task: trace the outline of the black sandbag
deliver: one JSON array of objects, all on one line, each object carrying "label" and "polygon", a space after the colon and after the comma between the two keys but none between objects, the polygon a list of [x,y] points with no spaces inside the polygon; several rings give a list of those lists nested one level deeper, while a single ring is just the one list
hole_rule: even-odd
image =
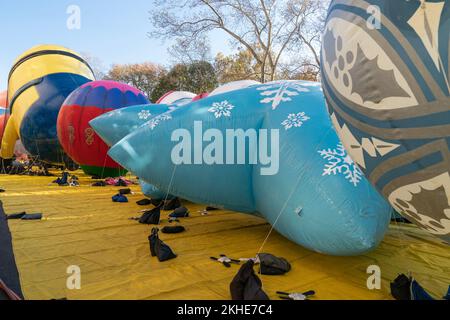
[{"label": "black sandbag", "polygon": [[6,214],[6,219],[9,220],[16,219],[20,219],[27,213],[25,212],[21,212],[19,213],[15,213],[7,215]]},{"label": "black sandbag", "polygon": [[166,202],[163,207],[163,210],[167,211],[171,210],[175,210],[177,208],[181,207],[181,203],[179,199],[177,198],[175,198],[169,201],[166,201]]},{"label": "black sandbag", "polygon": [[68,185],[69,173],[67,172],[63,172],[62,175],[62,177],[58,177],[57,179],[52,182],[55,183],[61,186],[66,186]]},{"label": "black sandbag", "polygon": [[22,216],[21,220],[41,220],[43,215],[41,214],[43,213],[35,213],[31,214],[26,214]]},{"label": "black sandbag", "polygon": [[150,200],[152,205],[157,206],[161,206],[163,204],[163,200],[161,199],[152,199]]},{"label": "black sandbag", "polygon": [[284,258],[275,256],[271,254],[265,253],[259,253],[258,256],[260,263],[260,268],[259,273],[265,275],[281,275],[286,273],[291,270],[291,266],[289,262]]},{"label": "black sandbag", "polygon": [[164,241],[159,240],[156,245],[155,248],[156,252],[156,256],[157,256],[159,261],[162,262],[176,258],[177,256],[168,245],[163,242]]},{"label": "black sandbag", "polygon": [[151,256],[154,257],[156,256],[156,252],[155,247],[156,243],[159,238],[158,237],[158,228],[153,228],[151,232],[151,234],[148,238],[149,242]]},{"label": "black sandbag", "polygon": [[185,207],[178,207],[168,216],[171,218],[184,218],[189,216],[189,212],[187,208]]},{"label": "black sandbag", "polygon": [[116,182],[114,186],[122,187],[126,187],[128,186],[127,182],[120,178],[119,178],[117,182]]},{"label": "black sandbag", "polygon": [[163,233],[170,234],[174,234],[184,232],[186,229],[182,226],[166,226],[161,229],[162,234]]},{"label": "black sandbag", "polygon": [[160,231],[156,228],[153,228],[152,231],[151,235],[149,237],[149,242],[151,254],[152,256],[156,256],[160,262],[164,262],[165,261],[176,258],[177,256],[168,245],[163,242],[163,241],[159,239],[158,232]]},{"label": "black sandbag", "polygon": [[233,279],[230,285],[230,291],[232,300],[270,300],[266,293],[262,290],[262,283],[259,277],[255,273],[253,268],[254,264],[253,260],[249,260],[242,266],[236,275]]},{"label": "black sandbag", "polygon": [[138,205],[143,206],[152,204],[152,201],[150,199],[144,198],[146,199],[142,199],[136,202]]},{"label": "black sandbag", "polygon": [[98,181],[94,183],[93,182],[92,186],[97,187],[104,187],[106,186],[106,182],[104,181]]},{"label": "black sandbag", "polygon": [[160,213],[161,207],[156,207],[152,209],[145,211],[139,220],[140,223],[143,224],[151,224],[158,225],[160,222]]},{"label": "black sandbag", "polygon": [[390,283],[391,295],[397,300],[411,300],[411,279],[404,274],[400,274],[394,281]]},{"label": "black sandbag", "polygon": [[121,189],[119,190],[119,194],[123,195],[130,194],[131,194],[131,189],[129,188],[125,188],[127,189]]}]

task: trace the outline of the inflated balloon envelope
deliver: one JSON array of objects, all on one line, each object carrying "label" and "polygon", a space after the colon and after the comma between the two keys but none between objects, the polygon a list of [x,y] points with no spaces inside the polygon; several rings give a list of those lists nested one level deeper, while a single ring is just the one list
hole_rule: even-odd
[{"label": "inflated balloon envelope", "polygon": [[[169,111],[187,104],[196,95],[189,92],[169,92],[162,97],[158,102],[163,104],[153,104],[139,105],[123,108],[109,112],[90,121],[89,124],[94,130],[109,147],[113,145],[151,119],[156,122],[159,116]],[[174,197],[166,193],[168,192],[158,189],[153,185],[141,179],[140,183],[142,191],[146,196],[156,199],[170,199]]]},{"label": "inflated balloon envelope", "polygon": [[8,110],[0,105],[0,140],[2,139],[5,127],[9,117],[9,113]]},{"label": "inflated balloon envelope", "polygon": [[20,139],[28,152],[43,161],[58,164],[70,161],[64,153],[58,141],[56,130],[56,122],[61,105],[67,96],[74,90],[87,82],[94,80],[94,74],[88,63],[77,53],[64,47],[52,45],[42,45],[34,47],[23,54],[17,59],[9,74],[8,81],[8,100],[11,115],[7,123],[2,140],[1,153],[2,158],[9,159],[14,156],[14,150],[17,139]]},{"label": "inflated balloon envelope", "polygon": [[399,213],[423,229],[450,242],[450,75],[449,68],[450,0],[408,1],[378,0],[364,1],[336,0],[331,3],[323,39],[322,60],[322,70],[323,86],[332,119],[345,147],[370,180]]},{"label": "inflated balloon envelope", "polygon": [[[126,136],[138,128],[150,119],[169,111],[176,106],[152,104],[148,104],[129,107],[109,112],[90,121],[89,124],[108,146],[112,146]],[[146,196],[157,199],[172,198],[167,192],[161,190],[149,183],[144,181],[141,177],[140,183],[142,191]]]},{"label": "inflated balloon envelope", "polygon": [[109,112],[97,117],[88,123],[108,146],[112,146],[150,120],[176,108],[176,105],[156,104],[148,104],[144,105],[139,105],[123,108]]},{"label": "inflated balloon envelope", "polygon": [[111,160],[107,155],[108,146],[100,139],[95,134],[89,124],[90,120],[109,111],[124,108],[149,102],[143,93],[138,89],[123,83],[112,81],[101,80],[87,83],[72,92],[64,102],[59,112],[57,123],[57,132],[59,141],[65,152],[77,163],[78,163],[86,174],[98,176],[102,178],[109,177],[117,177],[125,174],[125,171],[116,163]]},{"label": "inflated balloon envelope", "polygon": [[192,101],[196,96],[195,94],[187,91],[169,91],[160,98],[156,103],[157,104],[176,105],[181,106],[188,103]]},{"label": "inflated balloon envelope", "polygon": [[[346,153],[333,129],[325,108],[323,93],[318,83],[295,81],[284,81],[255,86],[210,97],[171,111],[151,120],[114,145],[108,153],[112,158],[137,175],[170,193],[195,202],[257,215],[266,219],[281,233],[293,241],[316,251],[336,255],[357,255],[372,249],[381,241],[389,223],[391,208],[372,187]],[[226,137],[248,133],[244,152],[231,142]],[[239,164],[245,154],[244,164]]]}]

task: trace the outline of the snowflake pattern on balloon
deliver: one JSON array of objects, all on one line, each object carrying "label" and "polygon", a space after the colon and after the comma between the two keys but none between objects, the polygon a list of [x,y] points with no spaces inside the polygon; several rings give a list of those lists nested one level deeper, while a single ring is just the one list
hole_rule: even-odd
[{"label": "snowflake pattern on balloon", "polygon": [[231,116],[231,112],[235,107],[226,100],[225,101],[213,103],[211,108],[208,109],[208,112],[214,113],[215,117],[218,118],[225,117],[229,117]]},{"label": "snowflake pattern on balloon", "polygon": [[307,83],[303,84],[299,82],[293,82],[285,81],[281,82],[274,82],[261,86],[256,90],[261,91],[261,96],[266,97],[259,102],[265,104],[271,104],[273,110],[277,109],[280,104],[284,102],[292,101],[292,97],[298,96],[302,92],[309,92],[311,85]]},{"label": "snowflake pattern on balloon", "polygon": [[283,125],[285,130],[288,130],[294,127],[298,128],[302,126],[306,121],[310,120],[310,116],[309,118],[305,113],[306,112],[300,112],[296,114],[294,113],[288,115],[287,119],[282,122],[281,125]]},{"label": "snowflake pattern on balloon", "polygon": [[151,130],[155,129],[161,122],[166,121],[172,120],[172,116],[169,114],[162,114],[150,120],[147,124],[147,126],[149,126]]},{"label": "snowflake pattern on balloon", "polygon": [[363,173],[359,167],[355,164],[351,158],[347,153],[341,143],[338,143],[335,149],[329,149],[318,151],[318,153],[329,163],[325,164],[324,170],[322,176],[329,175],[337,175],[339,174],[344,175],[345,179],[346,179],[356,187],[362,179]]},{"label": "snowflake pattern on balloon", "polygon": [[138,118],[141,120],[146,120],[152,116],[152,115],[149,110],[141,110],[138,114]]}]

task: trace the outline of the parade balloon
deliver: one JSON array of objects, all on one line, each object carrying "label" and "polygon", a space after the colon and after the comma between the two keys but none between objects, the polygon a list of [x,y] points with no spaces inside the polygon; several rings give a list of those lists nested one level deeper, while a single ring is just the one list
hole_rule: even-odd
[{"label": "parade balloon", "polygon": [[178,92],[172,91],[161,98],[157,104],[136,105],[108,112],[93,119],[89,123],[94,130],[108,146],[112,146],[118,142],[123,138],[138,128],[152,119],[156,123],[160,118],[159,116],[167,112],[183,106],[186,104],[186,99],[192,100],[195,95],[189,92]]},{"label": "parade balloon", "polygon": [[174,199],[174,196],[170,194],[169,195],[167,191],[164,191],[158,188],[152,184],[146,182],[141,179],[140,178],[139,184],[140,182],[141,189],[143,194],[148,197],[152,199],[161,200],[170,200]]},{"label": "parade balloon", "polygon": [[339,0],[331,3],[324,33],[322,52],[322,71],[323,87],[332,121],[347,151],[372,183],[399,213],[425,230],[450,242],[450,107],[449,66],[450,2],[441,0],[425,1],[400,1],[385,0],[359,1]]},{"label": "parade balloon", "polygon": [[196,96],[191,100],[193,101],[197,101],[205,98],[209,96],[209,93],[208,93],[204,92],[206,93],[202,93]]},{"label": "parade balloon", "polygon": [[5,128],[8,120],[9,116],[8,110],[4,107],[0,106],[0,140],[2,139]]},{"label": "parade balloon", "polygon": [[155,119],[154,122],[156,123],[160,116],[168,111],[175,109],[177,106],[173,105],[159,104],[148,104],[144,105],[138,105],[124,108],[109,112],[90,120],[89,124],[103,141],[110,147],[120,141],[123,138],[147,122],[151,119]]},{"label": "parade balloon", "polygon": [[4,92],[0,92],[0,107],[7,108],[7,91],[2,91]]},{"label": "parade balloon", "polygon": [[184,91],[170,91],[162,96],[156,103],[157,104],[161,104],[172,105],[170,104],[181,105],[186,104],[192,101],[192,99],[196,97],[196,95],[190,92]]},{"label": "parade balloon", "polygon": [[212,96],[228,92],[245,88],[255,85],[261,84],[262,83],[252,80],[238,80],[240,81],[235,81],[224,84],[220,86],[214,90],[208,96]]},{"label": "parade balloon", "polygon": [[7,109],[7,91],[3,91],[5,92],[0,92],[0,140],[1,142],[6,125],[7,121],[9,117],[9,113]]},{"label": "parade balloon", "polygon": [[23,54],[15,61],[8,78],[8,93],[9,107],[11,116],[6,126],[2,141],[1,152],[1,158],[9,159],[13,157],[16,141],[20,138],[26,150],[32,155],[45,162],[60,164],[69,161],[58,141],[56,130],[56,122],[61,105],[67,96],[78,87],[94,79],[93,73],[87,62],[78,54],[66,48],[52,45],[41,45],[33,48]]},{"label": "parade balloon", "polygon": [[[160,116],[169,111],[182,106],[186,104],[186,100],[195,95],[188,92],[171,92],[166,96],[166,101],[174,100],[171,105],[163,104],[152,104],[132,106],[109,112],[103,115],[97,117],[89,122],[90,125],[105,143],[110,147],[151,119],[156,123],[161,119]],[[162,191],[151,184],[140,179],[141,188],[144,195],[154,199],[173,198],[166,192]],[[169,94],[172,99],[169,100]],[[158,100],[163,102],[163,99]]]},{"label": "parade balloon", "polygon": [[265,218],[279,232],[294,242],[319,252],[335,255],[352,255],[361,254],[376,247],[383,237],[388,226],[392,209],[364,177],[361,171],[346,153],[332,125],[326,110],[324,97],[319,83],[296,81],[280,81],[215,95],[170,111],[156,122],[152,119],[117,143],[108,151],[111,157],[126,168],[162,190],[169,190],[172,194],[194,202],[256,215]]},{"label": "parade balloon", "polygon": [[[107,155],[108,147],[97,135],[89,124],[89,121],[103,114],[113,110],[119,110],[129,106],[145,104],[149,102],[145,95],[137,89],[126,84],[110,81],[95,81],[87,83],[76,90],[67,97],[62,106],[58,118],[57,127],[58,136],[61,144],[65,151],[87,174],[102,177],[116,177],[122,175],[125,171]],[[109,129],[116,130],[115,125]]]}]

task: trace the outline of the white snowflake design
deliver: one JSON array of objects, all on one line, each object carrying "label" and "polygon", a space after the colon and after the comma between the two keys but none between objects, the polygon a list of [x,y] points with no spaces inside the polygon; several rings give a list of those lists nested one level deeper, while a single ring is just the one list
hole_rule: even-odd
[{"label": "white snowflake design", "polygon": [[225,101],[213,103],[211,108],[208,109],[208,112],[214,113],[215,117],[217,118],[221,118],[222,116],[226,117],[230,117],[231,115],[231,110],[235,108],[235,107],[226,100]]},{"label": "white snowflake design", "polygon": [[294,127],[298,128],[302,126],[306,121],[310,120],[310,116],[309,118],[305,113],[306,112],[300,112],[296,114],[295,113],[289,114],[286,120],[285,120],[281,123],[284,127],[286,131]]},{"label": "white snowflake design", "polygon": [[162,121],[167,121],[172,120],[172,116],[169,114],[162,114],[150,120],[147,124],[150,128],[152,130],[156,128]]},{"label": "white snowflake design", "polygon": [[272,104],[272,109],[275,110],[283,102],[293,101],[291,97],[298,96],[300,92],[309,92],[310,90],[303,84],[299,82],[292,82],[286,81],[284,82],[275,82],[269,83],[258,88],[257,90],[262,91],[261,96],[267,97],[259,101],[263,104]]},{"label": "white snowflake design", "polygon": [[318,151],[318,152],[324,159],[328,161],[324,168],[322,176],[329,175],[335,175],[339,174],[344,175],[345,179],[346,179],[356,187],[362,179],[363,174],[360,168],[355,164],[351,158],[347,153],[341,143],[338,143],[335,149],[332,150],[330,149]]},{"label": "white snowflake design", "polygon": [[141,110],[138,114],[138,118],[141,120],[146,120],[152,116],[152,115],[149,110]]}]

